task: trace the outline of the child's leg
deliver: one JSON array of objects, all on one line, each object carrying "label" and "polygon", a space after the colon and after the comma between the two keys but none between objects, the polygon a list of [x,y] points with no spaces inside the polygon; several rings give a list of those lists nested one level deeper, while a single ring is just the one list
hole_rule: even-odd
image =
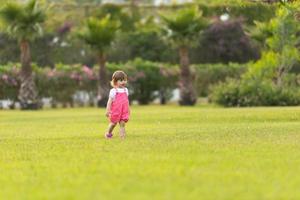
[{"label": "child's leg", "polygon": [[116,123],[113,123],[111,122],[108,127],[108,129],[107,133],[112,133],[112,132],[116,125]]},{"label": "child's leg", "polygon": [[121,138],[125,138],[126,133],[125,128],[125,122],[123,121],[121,121],[119,122],[120,126],[120,134]]}]

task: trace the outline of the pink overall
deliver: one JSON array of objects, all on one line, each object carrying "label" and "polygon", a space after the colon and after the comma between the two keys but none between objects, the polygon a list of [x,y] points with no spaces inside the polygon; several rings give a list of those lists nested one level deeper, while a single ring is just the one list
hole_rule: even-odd
[{"label": "pink overall", "polygon": [[111,122],[113,123],[117,123],[121,121],[127,122],[129,119],[129,102],[128,97],[126,93],[121,93],[116,90],[116,94],[111,106],[110,119]]}]

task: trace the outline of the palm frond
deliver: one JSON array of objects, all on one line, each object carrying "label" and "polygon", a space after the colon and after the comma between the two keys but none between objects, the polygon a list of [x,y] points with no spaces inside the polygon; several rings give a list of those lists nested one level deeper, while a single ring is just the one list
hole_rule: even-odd
[{"label": "palm frond", "polygon": [[42,33],[40,24],[44,22],[46,18],[45,11],[42,9],[38,7],[37,2],[36,0],[32,0],[25,4],[10,3],[5,6],[5,8],[4,6],[0,12],[0,17],[6,22],[8,31],[10,34],[12,36],[19,39],[27,39],[29,40],[41,35],[41,33]]},{"label": "palm frond", "polygon": [[19,19],[22,14],[22,7],[20,5],[13,3],[8,3],[7,5],[0,10],[0,15],[4,22],[8,24],[13,23]]},{"label": "palm frond", "polygon": [[181,10],[177,13],[169,16],[161,15],[161,19],[164,21],[165,25],[163,33],[166,33],[168,38],[174,42],[175,44],[182,45],[182,44],[187,45],[197,37],[200,33],[200,31],[204,29],[208,24],[208,23],[202,16],[202,12],[196,7],[191,7],[193,8],[189,8]]},{"label": "palm frond", "polygon": [[24,9],[28,12],[34,12],[34,11],[37,7],[37,1],[35,0],[30,0],[24,7]]},{"label": "palm frond", "polygon": [[120,25],[117,21],[111,20],[109,15],[108,15],[100,20],[96,18],[89,18],[86,22],[86,24],[84,30],[79,33],[78,35],[80,39],[81,39],[94,48],[100,51],[103,51],[107,49],[110,45],[114,39],[117,31],[118,31]]}]

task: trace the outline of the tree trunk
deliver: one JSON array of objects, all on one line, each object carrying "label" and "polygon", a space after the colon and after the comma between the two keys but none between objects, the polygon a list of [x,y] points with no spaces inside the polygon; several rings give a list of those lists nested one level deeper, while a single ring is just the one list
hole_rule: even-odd
[{"label": "tree trunk", "polygon": [[25,40],[22,40],[20,44],[21,56],[21,72],[20,76],[21,86],[20,88],[18,97],[20,101],[21,107],[21,109],[26,110],[34,110],[39,108],[38,100],[37,95],[37,91],[36,87],[32,73],[31,62],[31,58],[30,51],[29,42]]},{"label": "tree trunk", "polygon": [[165,105],[167,100],[166,99],[166,92],[162,89],[159,90],[160,103],[161,105]]},{"label": "tree trunk", "polygon": [[188,48],[184,46],[183,46],[179,48],[180,66],[180,99],[179,104],[182,105],[193,105],[196,103],[197,99],[197,97],[195,89],[193,83],[193,79],[194,79],[191,73],[189,66],[189,61]]},{"label": "tree trunk", "polygon": [[107,103],[109,90],[109,85],[107,77],[106,67],[105,65],[106,61],[106,57],[104,53],[102,51],[100,54],[99,52],[98,58],[100,67],[99,69],[99,73],[98,78],[99,76],[98,94],[97,99],[98,99],[97,103],[98,107],[105,107]]},{"label": "tree trunk", "polygon": [[10,103],[9,108],[12,110],[16,109],[15,108],[15,101],[12,101],[12,103]]},{"label": "tree trunk", "polygon": [[57,101],[56,100],[52,98],[51,101],[51,108],[57,108]]}]

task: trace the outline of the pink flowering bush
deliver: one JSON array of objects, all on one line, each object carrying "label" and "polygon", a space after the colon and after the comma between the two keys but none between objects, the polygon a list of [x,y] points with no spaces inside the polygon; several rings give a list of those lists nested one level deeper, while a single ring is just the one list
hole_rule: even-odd
[{"label": "pink flowering bush", "polygon": [[59,64],[54,69],[48,68],[40,69],[38,75],[37,79],[37,83],[39,90],[39,95],[45,97],[52,97],[52,104],[54,108],[58,102],[63,104],[64,108],[68,105],[73,106],[73,96],[77,90],[83,90],[88,92],[96,90],[94,85],[97,85],[97,78],[93,71],[86,66],[75,65],[71,66],[67,65],[63,65]]},{"label": "pink flowering bush", "polygon": [[[69,65],[57,64],[55,68],[40,68],[33,64],[33,72],[40,98],[44,97],[48,97],[52,99],[52,106],[56,108],[57,104],[63,104],[63,107],[69,106],[73,106],[73,95],[78,91],[83,91],[87,92],[90,98],[90,106],[97,95],[98,81],[98,75],[99,67],[93,67],[78,65]],[[109,63],[107,64],[108,78],[110,80],[113,72],[117,70],[124,70],[128,75],[128,86],[130,94],[130,100],[135,100],[142,104],[147,104],[156,98],[161,98],[161,103],[165,103],[171,96],[171,91],[177,87],[178,67],[171,67],[164,64],[146,61],[139,59],[123,64],[115,64]],[[8,65],[0,67],[0,99],[9,99],[14,101],[18,101],[18,91],[20,87],[19,75],[20,71],[20,67],[17,65]]]},{"label": "pink flowering bush", "polygon": [[10,64],[6,66],[0,66],[0,99],[9,99],[12,101],[12,105],[10,106],[14,107],[14,103],[18,100],[18,90],[20,86],[20,82],[18,78],[17,78],[20,72],[20,67],[15,65]]}]

